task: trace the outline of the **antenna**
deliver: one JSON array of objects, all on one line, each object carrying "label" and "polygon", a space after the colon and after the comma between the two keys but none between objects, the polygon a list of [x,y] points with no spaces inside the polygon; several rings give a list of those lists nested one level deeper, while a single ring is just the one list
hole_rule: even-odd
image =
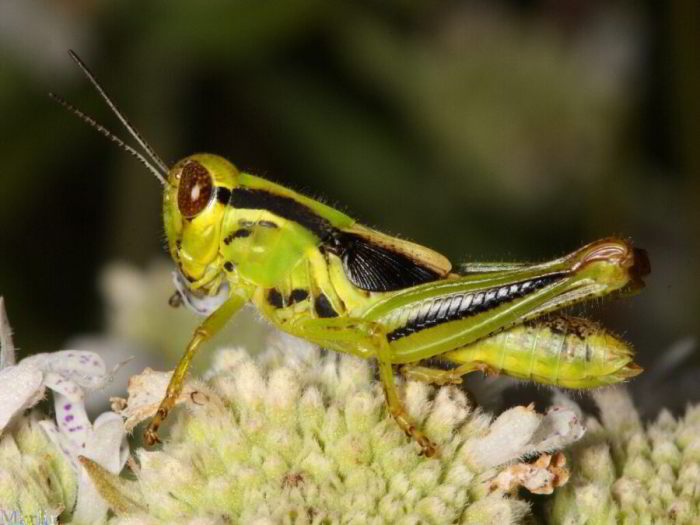
[{"label": "antenna", "polygon": [[157,155],[153,149],[141,136],[116,106],[93,74],[73,50],[69,50],[68,53],[87,77],[107,104],[112,110],[132,136],[138,143],[149,155],[154,162],[164,173],[168,173],[168,167],[164,161]]},{"label": "antenna", "polygon": [[154,166],[139,152],[119,138],[112,132],[103,126],[97,123],[94,119],[72,105],[61,97],[49,91],[49,96],[55,101],[89,125],[115,143],[120,147],[129,153],[142,163],[150,171],[151,171],[163,186],[168,186],[168,183],[163,174]]},{"label": "antenna", "polygon": [[156,176],[163,185],[168,185],[166,178],[168,173],[168,166],[155,152],[151,146],[147,143],[116,106],[100,84],[94,75],[73,50],[68,50],[69,55],[94,86],[103,99],[133,137],[156,165],[151,164],[142,154],[119,138],[112,132],[98,123],[94,119],[75,107],[59,96],[53,93],[49,93],[50,97],[92,127],[138,159]]}]

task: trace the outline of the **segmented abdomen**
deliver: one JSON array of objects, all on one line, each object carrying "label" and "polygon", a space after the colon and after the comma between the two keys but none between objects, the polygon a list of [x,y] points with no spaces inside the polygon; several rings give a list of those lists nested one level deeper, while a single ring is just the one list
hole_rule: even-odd
[{"label": "segmented abdomen", "polygon": [[518,325],[441,356],[449,361],[460,364],[478,362],[485,364],[499,372],[515,377],[570,388],[589,388],[618,382],[638,374],[641,370],[633,361],[633,351],[629,345],[605,330],[595,322],[582,318],[556,315]]}]

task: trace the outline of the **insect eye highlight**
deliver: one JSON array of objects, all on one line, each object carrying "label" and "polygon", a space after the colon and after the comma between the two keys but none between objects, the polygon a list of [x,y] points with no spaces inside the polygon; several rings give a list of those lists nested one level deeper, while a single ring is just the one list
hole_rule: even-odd
[{"label": "insect eye highlight", "polygon": [[213,181],[208,171],[203,165],[196,161],[188,161],[182,168],[178,190],[177,202],[179,210],[183,217],[188,218],[192,218],[199,214],[209,203],[213,196]]}]

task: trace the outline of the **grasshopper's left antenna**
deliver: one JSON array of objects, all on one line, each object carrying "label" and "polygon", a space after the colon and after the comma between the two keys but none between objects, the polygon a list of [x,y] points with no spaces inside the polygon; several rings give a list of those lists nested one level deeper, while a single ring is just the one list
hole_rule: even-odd
[{"label": "grasshopper's left antenna", "polygon": [[94,119],[75,107],[59,96],[49,92],[49,96],[91,126],[141,161],[158,179],[164,186],[168,185],[166,178],[168,173],[168,168],[165,162],[159,157],[151,146],[147,143],[116,106],[92,73],[73,50],[68,50],[69,54],[93,85],[103,99],[133,137],[155,164],[154,166],[140,153],[120,139],[116,135],[100,124]]},{"label": "grasshopper's left antenna", "polygon": [[139,160],[149,171],[151,171],[163,186],[169,186],[165,177],[168,173],[162,173],[154,166],[139,152],[119,138],[112,132],[103,126],[99,124],[91,117],[75,107],[60,96],[53,93],[49,92],[50,97],[100,133],[102,134]]}]

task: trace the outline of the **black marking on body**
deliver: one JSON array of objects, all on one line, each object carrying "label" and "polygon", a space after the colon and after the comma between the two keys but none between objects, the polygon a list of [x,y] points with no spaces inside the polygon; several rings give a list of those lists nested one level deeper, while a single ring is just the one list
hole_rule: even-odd
[{"label": "black marking on body", "polygon": [[216,198],[218,202],[224,205],[228,205],[231,197],[231,189],[221,186],[216,186]]},{"label": "black marking on body", "polygon": [[285,219],[296,223],[309,230],[322,240],[326,238],[334,229],[328,220],[320,216],[310,208],[291,197],[284,196],[273,193],[267,190],[244,188],[239,187],[233,190],[229,204],[238,209],[260,209],[268,211]]},{"label": "black marking on body", "polygon": [[395,329],[387,334],[387,340],[393,341],[425,329],[437,326],[447,322],[459,320],[490,310],[515,299],[526,295],[562,279],[567,274],[557,273],[530,280],[476,292],[464,293],[435,298],[430,302],[425,302],[413,308],[405,324]]},{"label": "black marking on body", "polygon": [[314,308],[317,314],[321,318],[326,318],[337,317],[338,315],[336,311],[333,308],[327,297],[323,294],[321,294],[314,300]]},{"label": "black marking on body", "polygon": [[291,197],[276,194],[267,190],[238,187],[232,191],[229,205],[239,209],[262,209],[296,223],[309,230],[323,242],[318,248],[326,258],[329,251],[341,258],[346,276],[358,288],[368,291],[393,291],[436,280],[442,277],[437,272],[404,254],[373,242],[369,239],[353,233],[344,232],[333,227],[329,221],[304,204]]},{"label": "black marking on body", "polygon": [[227,272],[231,272],[233,271],[235,267],[233,263],[229,261],[226,261],[223,266],[224,268]]},{"label": "black marking on body", "polygon": [[288,298],[288,306],[296,303],[301,302],[307,299],[309,294],[307,290],[299,288],[295,288],[290,294]]},{"label": "black marking on body", "polygon": [[284,307],[284,300],[282,294],[275,288],[270,288],[267,294],[267,302],[272,306],[279,309]]},{"label": "black marking on body", "polygon": [[373,243],[372,240],[356,234],[336,230],[326,244],[327,250],[337,255],[341,258],[346,276],[355,286],[363,290],[376,292],[393,291],[437,280],[441,277],[438,273],[413,259],[388,247]]},{"label": "black marking on body", "polygon": [[274,229],[278,228],[278,226],[275,222],[267,220],[262,220],[256,223],[262,227]]},{"label": "black marking on body", "polygon": [[245,238],[251,235],[251,230],[242,228],[237,230],[231,234],[233,239],[240,238]]},{"label": "black marking on body", "polygon": [[448,360],[439,356],[435,356],[425,359],[419,361],[419,365],[421,366],[439,370],[448,371],[452,370],[458,367],[458,364]]},{"label": "black marking on body", "polygon": [[234,239],[239,238],[245,238],[251,235],[252,231],[244,228],[239,228],[241,229],[236,230],[225,237],[223,241],[226,245],[230,244]]}]

